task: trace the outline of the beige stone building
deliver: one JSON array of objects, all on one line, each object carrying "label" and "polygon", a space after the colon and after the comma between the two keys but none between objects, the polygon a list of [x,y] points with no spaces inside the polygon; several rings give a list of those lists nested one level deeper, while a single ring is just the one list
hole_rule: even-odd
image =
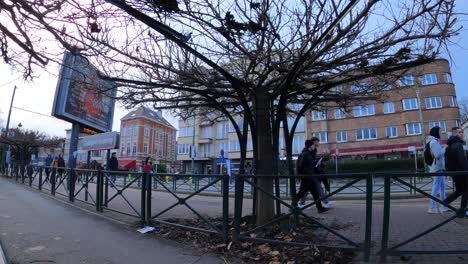
[{"label": "beige stone building", "polygon": [[[315,136],[321,139],[320,152],[328,152],[333,155],[337,154],[342,158],[366,159],[389,158],[404,158],[409,156],[408,147],[414,147],[420,152],[423,146],[423,141],[430,128],[437,125],[442,127],[443,131],[449,131],[452,127],[461,125],[454,84],[452,82],[448,60],[440,59],[432,63],[407,71],[401,79],[391,85],[387,85],[383,97],[375,101],[369,101],[357,106],[351,106],[346,109],[335,109],[331,108],[324,111],[309,111],[301,119],[293,141],[293,155],[298,155],[303,148],[305,139]],[[233,171],[237,169],[236,165],[239,161],[240,153],[239,143],[233,129],[228,120],[214,123],[202,122],[197,118],[179,122],[179,130],[177,150],[177,160],[183,161],[183,171],[191,172],[192,160],[190,155],[192,143],[196,150],[196,155],[193,159],[194,163],[194,171],[198,173],[218,173],[220,169],[220,153],[223,149],[225,158],[231,160]],[[353,92],[353,85],[339,88],[346,92]],[[284,148],[284,140],[280,139],[280,150]],[[253,157],[250,150],[247,155],[248,160]],[[249,137],[248,150],[253,148]],[[280,151],[280,158],[285,154]],[[360,85],[366,85],[364,80]]]}]

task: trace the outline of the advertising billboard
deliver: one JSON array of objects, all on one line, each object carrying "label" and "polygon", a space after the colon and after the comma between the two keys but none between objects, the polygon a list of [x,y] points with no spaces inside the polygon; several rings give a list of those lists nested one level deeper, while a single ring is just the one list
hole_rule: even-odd
[{"label": "advertising billboard", "polygon": [[71,53],[65,52],[58,80],[52,113],[52,115],[61,119],[74,123],[78,123],[86,127],[102,132],[107,132],[112,130],[113,119],[115,103],[115,97],[117,89],[115,83],[103,80],[99,78],[97,69],[84,57],[72,55]]}]

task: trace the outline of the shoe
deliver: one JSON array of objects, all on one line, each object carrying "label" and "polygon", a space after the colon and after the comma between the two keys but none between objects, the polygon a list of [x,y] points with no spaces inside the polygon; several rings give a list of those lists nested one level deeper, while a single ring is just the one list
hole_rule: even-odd
[{"label": "shoe", "polygon": [[324,208],[329,208],[327,209],[332,208],[334,207],[333,203],[322,203],[322,204]]},{"label": "shoe", "polygon": [[438,213],[437,208],[429,208],[428,211],[429,214],[437,214]]},{"label": "shoe", "polygon": [[440,209],[439,207],[439,210],[441,213],[451,211],[449,209],[444,207],[445,208]]},{"label": "shoe", "polygon": [[336,203],[336,201],[331,201],[331,200],[326,203],[330,206],[334,206]]},{"label": "shoe", "polygon": [[330,208],[326,208],[324,207],[320,209],[318,209],[318,213],[320,213],[320,214],[330,210]]}]

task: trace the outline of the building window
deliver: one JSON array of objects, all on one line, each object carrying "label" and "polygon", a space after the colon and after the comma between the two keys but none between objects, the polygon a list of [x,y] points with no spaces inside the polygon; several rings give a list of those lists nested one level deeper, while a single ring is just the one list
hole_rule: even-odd
[{"label": "building window", "polygon": [[405,111],[418,109],[418,103],[417,98],[411,98],[407,99],[403,99],[402,101],[403,109]]},{"label": "building window", "polygon": [[181,127],[179,131],[179,137],[186,137],[193,136],[193,127],[191,126],[187,126],[189,127]]},{"label": "building window", "polygon": [[292,149],[293,154],[300,154],[304,146],[305,141],[304,136],[300,135],[293,136]]},{"label": "building window", "polygon": [[384,91],[388,91],[392,89],[392,88],[391,84],[383,82],[380,82],[379,84],[382,90]]},{"label": "building window", "polygon": [[211,126],[202,126],[201,128],[200,135],[201,133],[201,138],[211,138]]},{"label": "building window", "polygon": [[374,105],[372,103],[371,105],[361,106],[357,106],[353,107],[353,113],[355,117],[367,116],[374,115],[375,113],[374,109]]},{"label": "building window", "polygon": [[401,86],[409,86],[414,85],[414,79],[412,75],[404,75],[406,76],[402,76],[398,81],[398,85]]},{"label": "building window", "polygon": [[150,133],[150,129],[147,127],[145,127],[144,130],[144,135],[145,139],[147,137],[149,137]]},{"label": "building window", "polygon": [[326,120],[326,112],[324,111],[312,111],[312,120],[315,121]]},{"label": "building window", "polygon": [[345,131],[337,131],[336,134],[336,142],[346,142],[347,140],[347,132]]},{"label": "building window", "polygon": [[365,83],[359,83],[361,84],[352,85],[351,87],[351,91],[354,93],[363,93],[368,91],[369,89],[369,85]]},{"label": "building window", "polygon": [[101,151],[99,150],[93,150],[95,151],[91,151],[91,157],[101,157]]},{"label": "building window", "polygon": [[128,155],[130,152],[131,148],[131,144],[129,142],[127,145],[126,154]]},{"label": "building window", "polygon": [[456,99],[456,97],[454,96],[449,96],[449,105],[452,107],[457,107],[458,105]]},{"label": "building window", "polygon": [[328,141],[328,137],[327,132],[315,132],[314,134],[313,132],[313,137],[315,137],[319,138],[321,144],[322,143],[327,143]]},{"label": "building window", "polygon": [[201,152],[202,157],[205,157],[206,158],[211,156],[211,144],[201,144],[201,148],[202,154]]},{"label": "building window", "polygon": [[136,143],[133,143],[132,148],[132,152],[134,155],[137,151]]},{"label": "building window", "polygon": [[384,114],[394,113],[395,111],[394,107],[394,103],[392,102],[387,102],[383,104],[383,110]]},{"label": "building window", "polygon": [[410,124],[406,124],[406,135],[410,136],[411,135],[420,135],[421,133],[421,124],[419,123],[408,123]]},{"label": "building window", "polygon": [[441,132],[446,132],[446,128],[445,121],[432,121],[430,122],[429,123],[429,129],[433,128],[433,127],[437,126],[441,128]]},{"label": "building window", "polygon": [[397,127],[393,126],[389,126],[391,127],[386,127],[386,137],[389,138],[393,138],[397,137]]},{"label": "building window", "polygon": [[429,98],[425,98],[426,109],[442,108],[441,98],[439,97],[427,97]]},{"label": "building window", "polygon": [[431,73],[427,74],[423,74],[421,77],[421,84],[423,85],[427,85],[436,84],[437,82],[437,78],[435,73]]},{"label": "building window", "polygon": [[143,151],[146,155],[148,152],[148,143],[144,143],[143,146]]},{"label": "building window", "polygon": [[240,150],[240,144],[238,140],[231,140],[233,141],[229,141],[229,152],[239,152]]},{"label": "building window", "polygon": [[340,108],[341,109],[336,109],[334,113],[335,120],[336,119],[342,119],[346,117],[345,114],[345,113],[344,109]]},{"label": "building window", "polygon": [[189,154],[190,149],[190,145],[188,144],[178,144],[177,147],[177,154]]},{"label": "building window", "polygon": [[134,126],[133,129],[133,136],[137,136],[138,134],[138,126]]},{"label": "building window", "polygon": [[[301,117],[299,120],[295,130],[295,132],[304,132],[305,130],[305,125],[304,127],[305,120],[304,122],[304,117]],[[293,124],[295,120],[295,117],[288,117],[288,127],[289,131],[291,131]]]},{"label": "building window", "polygon": [[125,134],[126,128],[122,127],[121,130],[120,136],[121,138],[125,137]]},{"label": "building window", "polygon": [[360,141],[361,140],[369,140],[376,139],[377,137],[377,129],[375,128],[368,128],[366,129],[362,129],[356,130],[356,140]]},{"label": "building window", "polygon": [[444,79],[445,83],[453,83],[451,74],[449,73],[444,73]]},{"label": "building window", "polygon": [[252,151],[253,149],[252,139],[248,139],[247,142],[247,151]]},{"label": "building window", "polygon": [[131,137],[133,132],[132,131],[132,127],[130,126],[127,127],[127,131],[126,135],[130,137],[130,135]]},{"label": "building window", "polygon": [[228,122],[219,122],[221,123],[217,123],[216,128],[216,137],[217,139],[221,139],[228,138],[229,124]]}]

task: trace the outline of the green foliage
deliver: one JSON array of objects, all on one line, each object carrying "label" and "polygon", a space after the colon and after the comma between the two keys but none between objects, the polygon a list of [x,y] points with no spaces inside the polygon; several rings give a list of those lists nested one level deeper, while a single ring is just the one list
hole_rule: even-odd
[{"label": "green foliage", "polygon": [[[395,160],[359,160],[339,161],[339,165],[338,172],[341,173],[374,172],[397,171],[415,171],[415,164],[414,159],[397,159]],[[335,173],[335,164],[334,159],[326,163],[325,170],[328,173]],[[424,170],[424,160],[420,157],[417,161],[419,170]]]},{"label": "green foliage", "polygon": [[167,169],[166,164],[160,164],[156,165],[157,167],[157,173],[167,173]]}]

